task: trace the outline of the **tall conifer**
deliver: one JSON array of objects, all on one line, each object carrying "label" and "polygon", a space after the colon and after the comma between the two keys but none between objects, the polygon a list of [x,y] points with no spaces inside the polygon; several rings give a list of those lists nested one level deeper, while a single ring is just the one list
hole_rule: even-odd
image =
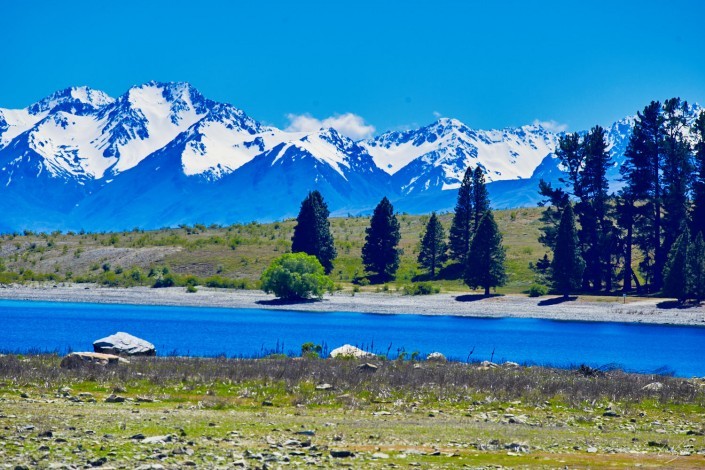
[{"label": "tall conifer", "polygon": [[481,219],[490,208],[489,194],[486,187],[484,169],[478,165],[473,172],[473,180],[472,184],[473,190],[473,200],[474,220],[473,231],[477,232]]},{"label": "tall conifer", "polygon": [[313,191],[308,193],[307,197],[302,201],[292,239],[292,253],[303,252],[316,257],[324,268],[326,274],[331,273],[333,266],[333,261],[337,255],[332,235],[330,231],[329,210],[320,192]]},{"label": "tall conifer", "polygon": [[692,131],[696,139],[695,148],[695,170],[693,186],[693,208],[691,216],[692,224],[692,232],[694,236],[705,231],[705,111],[701,111],[694,123]]},{"label": "tall conifer", "polygon": [[429,270],[432,278],[436,276],[436,269],[440,267],[447,258],[447,246],[445,240],[445,233],[442,225],[435,212],[433,212],[426,226],[425,233],[421,242],[420,251],[418,257],[418,262],[425,268]]},{"label": "tall conifer", "polygon": [[394,213],[393,206],[385,196],[374,210],[369,226],[366,230],[365,244],[362,249],[362,255],[363,263],[367,271],[373,273],[373,277],[382,282],[392,280],[399,264],[399,250],[398,245],[400,238],[400,225]]},{"label": "tall conifer", "polygon": [[449,233],[449,246],[452,259],[460,263],[464,263],[469,249],[473,231],[475,214],[474,209],[473,172],[471,167],[467,167],[461,185],[458,192],[457,200],[451,226]]},{"label": "tall conifer", "polygon": [[502,244],[502,238],[491,211],[489,209],[481,219],[472,241],[466,264],[466,268],[464,281],[472,290],[483,286],[485,295],[489,296],[491,287],[503,286],[506,282],[507,278],[504,264],[505,260],[505,250]]},{"label": "tall conifer", "polygon": [[563,211],[556,239],[551,272],[552,283],[555,290],[567,299],[572,291],[576,289],[581,285],[585,263],[580,253],[574,214],[572,207],[569,203]]}]

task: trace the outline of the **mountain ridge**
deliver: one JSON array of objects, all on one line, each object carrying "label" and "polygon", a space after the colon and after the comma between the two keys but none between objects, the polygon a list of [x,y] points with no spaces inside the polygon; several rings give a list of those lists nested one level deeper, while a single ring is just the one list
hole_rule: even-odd
[{"label": "mountain ridge", "polygon": [[[368,213],[383,195],[389,197],[398,209],[413,213],[452,210],[456,190],[467,166],[484,168],[495,207],[528,206],[538,201],[537,181],[540,176],[555,182],[561,175],[554,152],[560,134],[536,124],[493,130],[474,130],[457,119],[443,118],[418,129],[383,133],[373,138],[355,141],[330,128],[309,132],[289,132],[260,123],[235,106],[210,100],[187,82],[152,82],[132,87],[117,98],[85,86],[62,89],[20,110],[0,109],[0,204],[6,217],[0,223],[1,230],[115,230],[135,227],[152,228],[189,223],[229,223],[255,220],[270,221],[295,215],[301,199],[312,189],[321,189],[334,215]],[[618,187],[619,167],[634,118],[630,115],[606,128],[615,162],[609,173],[613,187]]]}]

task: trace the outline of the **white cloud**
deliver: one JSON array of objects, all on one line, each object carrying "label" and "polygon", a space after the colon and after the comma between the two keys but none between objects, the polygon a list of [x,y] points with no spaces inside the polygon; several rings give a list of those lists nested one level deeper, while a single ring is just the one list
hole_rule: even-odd
[{"label": "white cloud", "polygon": [[439,119],[444,116],[439,112],[437,111],[433,111],[433,116],[437,119]]},{"label": "white cloud", "polygon": [[568,124],[560,123],[554,120],[542,121],[535,119],[532,124],[535,125],[539,125],[545,129],[557,133],[561,132],[565,132],[568,128]]},{"label": "white cloud", "polygon": [[285,130],[291,132],[310,132],[318,130],[322,128],[333,128],[341,134],[354,140],[358,140],[371,137],[376,130],[374,126],[365,122],[364,118],[358,115],[351,113],[337,114],[320,120],[308,114],[289,114],[285,117],[289,120],[289,124]]}]

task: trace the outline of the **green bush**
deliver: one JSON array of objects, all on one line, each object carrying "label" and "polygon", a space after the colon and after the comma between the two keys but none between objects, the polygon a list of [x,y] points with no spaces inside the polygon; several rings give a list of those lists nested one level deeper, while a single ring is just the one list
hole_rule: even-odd
[{"label": "green bush", "polygon": [[440,288],[428,282],[421,282],[419,283],[414,283],[409,285],[405,285],[403,289],[405,295],[427,295],[436,294],[440,292]]},{"label": "green bush", "polygon": [[529,288],[528,293],[529,297],[538,297],[546,295],[548,293],[548,289],[546,286],[538,284],[534,284]]},{"label": "green bush", "polygon": [[321,298],[325,291],[333,291],[333,283],[324,273],[323,267],[316,257],[303,253],[289,253],[276,258],[264,272],[261,277],[261,287],[265,292],[274,294],[283,299],[306,299],[314,296]]}]

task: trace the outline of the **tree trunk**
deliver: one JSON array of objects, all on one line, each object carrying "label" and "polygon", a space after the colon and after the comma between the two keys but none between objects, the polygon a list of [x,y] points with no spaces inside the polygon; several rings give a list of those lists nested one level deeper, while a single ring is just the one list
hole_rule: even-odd
[{"label": "tree trunk", "polygon": [[490,288],[491,287],[487,286],[485,288],[485,294],[483,294],[487,297],[490,296]]},{"label": "tree trunk", "polygon": [[633,223],[630,221],[627,228],[627,232],[626,239],[624,277],[623,286],[623,290],[625,293],[630,291],[632,287],[632,270],[631,266],[632,260],[632,249],[633,227]]}]

